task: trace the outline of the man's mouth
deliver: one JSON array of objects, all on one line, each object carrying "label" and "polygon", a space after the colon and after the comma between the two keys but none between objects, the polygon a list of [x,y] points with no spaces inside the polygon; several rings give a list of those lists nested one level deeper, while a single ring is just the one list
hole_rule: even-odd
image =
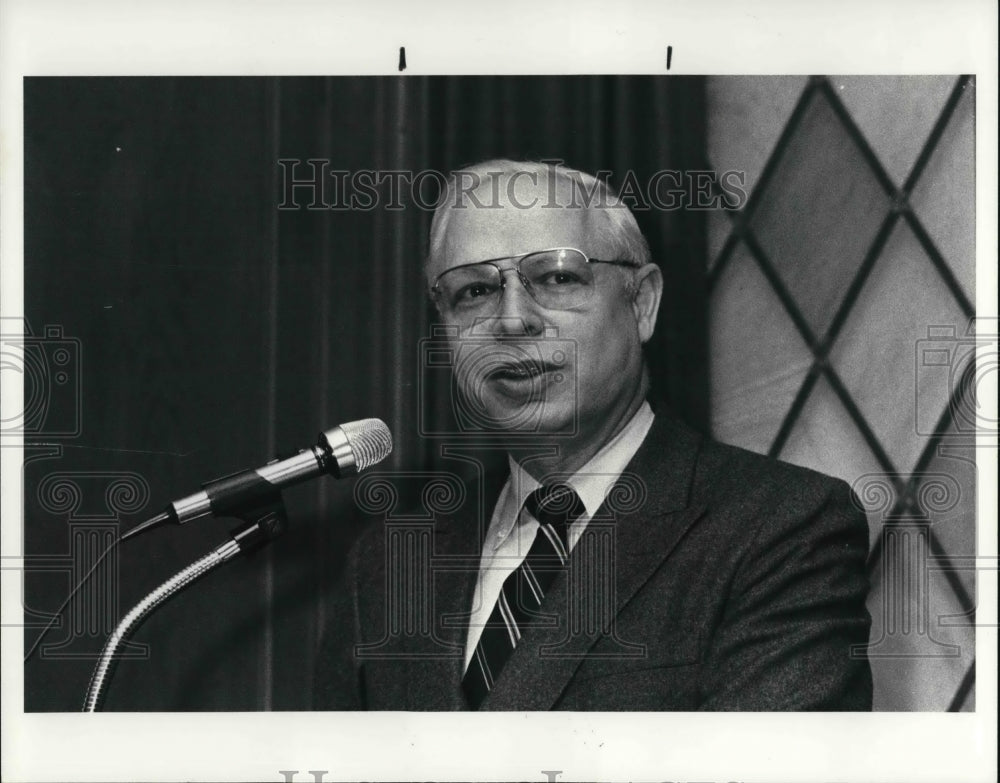
[{"label": "man's mouth", "polygon": [[487,375],[487,379],[491,381],[526,382],[534,380],[555,369],[543,362],[531,361],[518,361],[516,362],[502,362],[491,368]]},{"label": "man's mouth", "polygon": [[541,376],[547,369],[539,362],[504,362],[491,368],[487,376],[491,381],[528,381]]}]

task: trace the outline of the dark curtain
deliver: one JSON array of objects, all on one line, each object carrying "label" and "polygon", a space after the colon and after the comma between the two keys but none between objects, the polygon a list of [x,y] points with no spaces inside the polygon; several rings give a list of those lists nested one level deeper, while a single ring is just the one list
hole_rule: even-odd
[{"label": "dark curtain", "polygon": [[[25,370],[25,394],[35,407],[25,417],[24,519],[26,651],[115,531],[138,522],[210,479],[310,444],[319,429],[373,415],[388,421],[397,444],[386,466],[394,470],[432,470],[441,465],[436,442],[419,433],[449,416],[446,381],[421,369],[432,316],[420,268],[431,214],[403,192],[398,210],[385,182],[372,209],[309,209],[310,189],[297,186],[287,209],[285,173],[308,179],[310,157],[339,172],[448,170],[489,157],[562,161],[587,171],[609,170],[613,186],[630,176],[645,184],[655,171],[704,169],[704,80],[672,77],[400,77],[332,78],[31,78],[25,80],[25,312],[38,362]],[[320,480],[285,491],[291,530],[270,548],[229,565],[169,602],[142,625],[116,672],[106,704],[108,710],[244,710],[308,708],[312,666],[329,595],[358,524],[350,481]],[[79,710],[96,653],[119,617],[156,585],[225,539],[232,521],[207,519],[138,536],[100,567],[25,664],[26,710]],[[703,211],[639,209],[636,214],[668,281],[658,329],[648,350],[658,395],[695,426],[704,429],[707,402]],[[420,201],[433,201],[435,181],[427,177]],[[303,161],[293,171],[279,160]]]}]

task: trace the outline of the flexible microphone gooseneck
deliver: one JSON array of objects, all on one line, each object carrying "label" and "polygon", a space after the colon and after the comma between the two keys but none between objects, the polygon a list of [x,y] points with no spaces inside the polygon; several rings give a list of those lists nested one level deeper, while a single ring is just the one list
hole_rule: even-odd
[{"label": "flexible microphone gooseneck", "polygon": [[[325,474],[332,474],[339,478],[351,476],[381,461],[392,451],[392,438],[388,427],[380,419],[366,419],[347,423],[321,433],[317,445],[288,458],[274,460],[261,468],[245,471],[207,483],[201,491],[170,504],[166,511],[126,533],[119,541],[157,525],[169,522],[181,524],[210,514],[243,516],[257,505],[265,508],[283,488]],[[83,709],[86,713],[99,710],[111,678],[118,648],[128,640],[144,619],[169,598],[245,550],[257,547],[277,536],[284,529],[283,525],[271,525],[267,518],[273,514],[265,513],[252,519],[226,542],[182,570],[156,588],[130,610],[108,638],[93,672]]]}]

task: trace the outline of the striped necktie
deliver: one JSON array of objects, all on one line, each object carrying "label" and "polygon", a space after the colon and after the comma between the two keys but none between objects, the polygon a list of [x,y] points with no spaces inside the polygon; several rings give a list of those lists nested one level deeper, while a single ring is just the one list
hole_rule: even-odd
[{"label": "striped necktie", "polygon": [[523,507],[540,523],[534,541],[523,562],[505,580],[495,606],[484,628],[462,683],[463,689],[471,706],[476,710],[493,686],[507,660],[521,637],[522,630],[540,621],[539,610],[545,594],[559,571],[565,569],[569,556],[567,527],[586,511],[577,493],[567,484],[555,484],[537,489],[527,499]]}]

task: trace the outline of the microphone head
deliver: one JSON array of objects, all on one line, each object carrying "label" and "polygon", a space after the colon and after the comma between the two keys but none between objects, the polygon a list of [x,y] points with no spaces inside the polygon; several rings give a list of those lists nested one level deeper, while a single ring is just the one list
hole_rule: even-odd
[{"label": "microphone head", "polygon": [[330,466],[338,476],[343,477],[353,475],[382,461],[391,453],[393,444],[390,430],[382,420],[375,418],[370,418],[345,423],[320,434],[320,446],[329,450],[335,464]]}]

